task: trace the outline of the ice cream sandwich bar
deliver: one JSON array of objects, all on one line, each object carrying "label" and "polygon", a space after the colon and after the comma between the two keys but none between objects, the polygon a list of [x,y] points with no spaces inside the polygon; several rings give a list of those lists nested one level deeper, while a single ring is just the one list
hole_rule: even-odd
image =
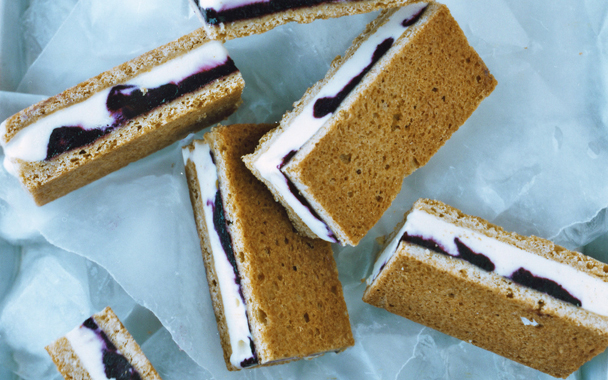
[{"label": "ice cream sandwich bar", "polygon": [[608,265],[577,252],[567,250],[547,240],[536,237],[527,237],[508,232],[479,218],[466,215],[456,209],[437,201],[422,199],[417,201],[407,215],[404,223],[377,259],[363,297],[364,301],[554,376],[564,378],[608,347]]},{"label": "ice cream sandwich bar", "polygon": [[355,246],[379,219],[399,192],[404,177],[426,164],[433,155],[472,113],[484,98],[494,89],[496,82],[478,55],[468,44],[466,38],[445,6],[432,2],[415,4],[383,12],[352,45],[343,58],[336,58],[325,78],[309,89],[293,110],[284,115],[279,127],[262,139],[254,154],[245,156],[244,160],[248,168],[270,188],[275,198],[285,206],[296,228],[304,235]]},{"label": "ice cream sandwich bar", "polygon": [[322,0],[191,0],[191,4],[204,25],[206,31],[212,38],[229,39],[262,33],[272,29],[277,26],[290,22],[309,23],[317,19],[333,18],[355,14],[366,13],[376,10],[399,7],[415,0]]},{"label": "ice cream sandwich bar", "polygon": [[9,118],[0,125],[0,142],[5,154],[4,165],[9,172],[17,177],[31,194],[38,205],[43,205],[173,143],[188,134],[218,122],[234,112],[240,103],[240,98],[244,83],[239,71],[220,42],[208,40],[204,32],[199,30],[112,69],[26,109]]},{"label": "ice cream sandwich bar", "polygon": [[101,312],[90,317],[82,324],[46,348],[59,371],[66,380],[77,379],[106,380],[160,380],[161,378],[133,338],[124,327],[111,308],[108,307]]},{"label": "ice cream sandwich bar", "polygon": [[262,135],[271,129],[274,125],[232,125],[216,127],[204,136],[204,141],[199,140],[184,148],[183,153],[193,209],[202,249],[210,291],[227,368],[231,370],[282,363],[298,359],[315,357],[328,352],[339,352],[354,344],[347,311],[330,243],[301,236],[293,228],[282,206],[275,202],[269,191],[247,169],[241,160],[241,156],[252,152]]}]

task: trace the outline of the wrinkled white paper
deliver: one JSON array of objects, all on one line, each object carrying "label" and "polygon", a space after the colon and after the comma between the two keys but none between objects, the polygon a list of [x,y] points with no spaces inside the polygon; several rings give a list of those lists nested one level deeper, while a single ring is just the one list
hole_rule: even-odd
[{"label": "wrinkled white paper", "polygon": [[[446,2],[472,44],[498,81],[498,87],[427,165],[405,179],[402,192],[378,224],[356,248],[334,247],[357,346],[338,355],[329,354],[314,360],[232,373],[225,370],[184,176],[178,143],[39,209],[15,180],[0,168],[0,237],[11,244],[0,244],[0,254],[9,257],[0,281],[0,331],[9,331],[20,312],[25,319],[48,309],[48,320],[41,321],[49,330],[39,337],[23,333],[23,342],[11,335],[0,346],[0,364],[26,378],[52,379],[58,376],[41,356],[42,338],[59,337],[109,300],[122,309],[137,337],[164,379],[214,378],[289,379],[311,378],[364,379],[374,378],[417,379],[548,379],[548,376],[363,303],[361,279],[368,274],[376,247],[375,238],[390,232],[418,197],[436,198],[517,232],[555,239],[568,247],[582,246],[608,230],[605,210],[608,205],[608,133],[606,107],[607,4],[604,0],[519,2],[502,0],[450,0]],[[0,118],[4,119],[20,109],[182,35],[200,26],[185,0],[88,0],[52,2],[17,0],[1,0],[0,74],[11,73],[11,80],[0,79]],[[332,59],[343,52],[376,14],[313,22],[309,25],[288,24],[265,34],[231,41],[226,45],[246,81],[243,105],[228,122],[275,122],[307,88],[323,77]],[[91,289],[91,281],[82,265],[104,269],[128,295],[112,302],[116,286],[103,286],[71,296],[73,306],[56,311],[52,306],[79,289]],[[599,380],[607,377],[605,353],[570,378]],[[36,266],[31,251],[53,262],[58,280],[51,286],[40,279],[46,272]],[[37,309],[22,289],[26,281],[37,291],[50,286],[49,302]],[[602,243],[587,252],[606,261],[608,250]],[[142,311],[133,312],[133,301],[152,311],[158,320]],[[78,255],[92,261],[76,265]],[[33,331],[35,324],[28,323],[23,327]]]},{"label": "wrinkled white paper", "polygon": [[[0,366],[13,371],[19,378],[35,380],[61,378],[44,347],[50,344],[84,321],[87,317],[110,305],[127,327],[137,332],[137,327],[141,322],[131,324],[130,315],[142,308],[134,302],[103,268],[80,256],[63,251],[49,244],[36,244],[23,246],[18,253],[8,248],[4,242],[0,241],[2,273],[10,285],[10,290],[5,293],[0,307]],[[139,334],[138,338],[143,342],[156,330],[152,330],[149,334]],[[154,318],[145,318],[145,312],[141,321],[154,320]],[[18,274],[10,273],[11,269],[17,269]],[[147,322],[147,326],[151,328],[155,324]]]}]

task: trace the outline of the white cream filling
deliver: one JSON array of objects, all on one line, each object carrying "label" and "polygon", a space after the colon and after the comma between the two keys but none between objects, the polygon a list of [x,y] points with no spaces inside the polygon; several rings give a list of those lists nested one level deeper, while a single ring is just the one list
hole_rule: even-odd
[{"label": "white cream filling", "polygon": [[540,324],[533,319],[532,320],[532,321],[524,317],[520,317],[520,318],[522,322],[525,326],[530,326],[530,325],[535,327],[539,325]]},{"label": "white cream filling", "polygon": [[84,368],[89,374],[92,380],[109,380],[106,376],[103,361],[103,353],[104,343],[94,331],[82,325],[81,325],[76,328],[65,335],[66,338],[69,342]]},{"label": "white cream filling", "polygon": [[581,301],[581,307],[587,310],[608,317],[608,283],[589,275],[566,264],[554,261],[484,235],[480,233],[451,224],[421,210],[415,208],[408,216],[404,225],[378,258],[374,265],[372,273],[367,280],[367,284],[371,285],[389,259],[394,255],[404,233],[426,239],[431,239],[444,249],[450,256],[459,256],[459,251],[454,241],[456,237],[474,252],[486,256],[495,266],[494,273],[507,278],[520,268],[524,268],[535,276],[548,279],[557,283],[574,297]]},{"label": "white cream filling", "polygon": [[300,113],[292,119],[290,125],[284,127],[283,132],[275,138],[268,150],[258,157],[253,164],[263,178],[270,182],[273,187],[313,233],[322,239],[331,242],[336,242],[326,223],[314,216],[306,206],[302,204],[290,190],[286,178],[279,168],[285,156],[292,151],[297,151],[323,127],[333,114],[331,113],[321,118],[314,118],[313,113],[313,108],[316,101],[321,98],[336,96],[353,78],[361,73],[369,64],[378,45],[388,38],[392,38],[396,41],[408,28],[401,25],[402,22],[416,14],[428,4],[425,3],[417,3],[402,8],[393,14],[386,23],[364,41],[357,50],[338,70],[335,74],[311,101],[306,104]]},{"label": "white cream filling", "polygon": [[[5,156],[4,162],[5,168],[14,175],[16,171],[11,161],[17,159],[32,162],[46,159],[48,145],[51,133],[56,128],[63,126],[79,126],[87,130],[108,126],[114,123],[114,119],[106,106],[106,101],[111,88],[107,88],[81,102],[59,110],[38,120],[20,131],[6,143],[0,137],[0,144],[3,148]],[[141,88],[155,88],[168,83],[180,81],[197,72],[218,66],[226,62],[229,54],[220,42],[210,41],[191,51],[154,68],[131,79],[124,84],[137,86]],[[6,121],[0,125],[1,137],[6,135]]]},{"label": "white cream filling", "polygon": [[269,2],[271,0],[198,0],[198,5],[200,9],[212,9],[219,12],[224,10],[236,8],[247,5],[257,3]]},{"label": "white cream filling", "polygon": [[213,222],[213,215],[216,193],[218,189],[218,180],[217,169],[211,158],[209,145],[198,141],[194,143],[194,148],[191,152],[187,147],[182,150],[185,165],[189,160],[194,163],[196,170],[201,199],[203,204],[206,226],[209,236],[214,263],[222,298],[222,302],[232,350],[230,361],[233,366],[241,368],[241,362],[254,356],[250,346],[251,333],[249,327],[244,301],[241,297],[233,268],[227,257]]}]

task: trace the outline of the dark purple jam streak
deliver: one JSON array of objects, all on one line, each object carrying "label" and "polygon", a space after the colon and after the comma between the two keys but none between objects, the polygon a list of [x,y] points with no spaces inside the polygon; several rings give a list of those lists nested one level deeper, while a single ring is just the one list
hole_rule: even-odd
[{"label": "dark purple jam streak", "polygon": [[114,344],[109,339],[103,330],[101,330],[92,317],[86,320],[83,324],[83,326],[93,331],[104,343],[102,355],[102,359],[105,374],[108,379],[125,380],[141,380],[139,373],[137,371],[122,354],[120,354]]},{"label": "dark purple jam streak", "polygon": [[482,254],[476,253],[463,243],[457,238],[453,239],[458,250],[458,256],[451,256],[444,248],[432,239],[427,239],[413,235],[409,235],[406,231],[400,240],[402,240],[434,251],[446,255],[458,258],[466,261],[486,271],[494,271],[495,266],[489,258]]},{"label": "dark purple jam streak", "polygon": [[572,304],[579,307],[582,305],[581,301],[572,295],[555,281],[546,278],[535,276],[530,272],[523,268],[520,268],[509,276],[510,279],[519,284],[545,293],[553,297]]},{"label": "dark purple jam streak", "polygon": [[[228,231],[226,218],[221,195],[219,189],[216,193],[213,209],[213,219],[214,227],[220,239],[220,241],[228,260],[231,263],[235,277],[235,282],[238,286],[240,296],[242,301],[245,299],[242,291],[240,275],[237,265],[233,249],[231,236]],[[253,356],[242,361],[240,364],[242,368],[253,366],[258,364],[258,359],[254,343],[250,337],[249,340],[250,346]],[[212,161],[215,163],[213,154],[211,154]],[[246,311],[246,315],[249,325],[249,319]]]},{"label": "dark purple jam streak", "polygon": [[[334,241],[332,242],[338,242],[338,241],[335,235],[329,228],[326,223],[322,220],[318,214],[312,207],[308,201],[302,196],[300,192],[288,177],[281,172],[287,183],[290,191],[298,200],[301,203],[308,209],[313,216],[324,224],[328,232],[328,237]],[[283,158],[282,163],[278,166],[279,172],[286,165],[297,152],[298,151],[292,150]]]},{"label": "dark purple jam streak", "polygon": [[408,27],[416,23],[420,18],[421,17],[428,6],[428,4],[422,8],[415,14],[409,18],[404,20],[401,25],[404,27]]},{"label": "dark purple jam streak", "polygon": [[231,264],[235,277],[235,283],[239,285],[239,292],[240,290],[240,278],[232,244],[231,237],[228,231],[227,224],[223,207],[223,202],[219,189],[216,193],[213,210],[213,221],[215,229],[218,235],[223,249],[226,254],[228,260]]},{"label": "dark purple jam streak", "polygon": [[370,63],[358,75],[351,79],[348,83],[338,94],[333,97],[329,97],[319,98],[315,103],[313,107],[313,116],[316,118],[322,118],[328,114],[333,113],[356,86],[360,83],[362,79],[371,69],[386,53],[391,47],[394,42],[394,38],[387,38],[376,47]]},{"label": "dark purple jam streak", "polygon": [[400,240],[426,248],[441,254],[447,255],[449,256],[448,252],[440,245],[432,239],[425,239],[421,237],[414,235],[409,235],[406,231]]},{"label": "dark purple jam streak", "polygon": [[106,102],[106,106],[115,120],[111,125],[92,129],[85,129],[80,126],[62,126],[54,129],[50,137],[45,160],[49,160],[56,156],[66,152],[89,144],[120,127],[130,120],[189,93],[193,92],[203,87],[211,82],[238,71],[232,60],[229,56],[226,62],[209,70],[205,69],[185,78],[177,83],[170,83],[144,91],[134,85],[117,85],[111,89]]},{"label": "dark purple jam streak", "polygon": [[476,253],[463,243],[462,243],[458,237],[454,241],[457,247],[459,253],[459,257],[468,262],[486,271],[491,272],[495,270],[495,266],[491,260],[486,256],[480,253]]},{"label": "dark purple jam streak", "polygon": [[[242,361],[240,363],[241,368],[245,368],[253,366],[255,366],[258,364],[258,360],[255,345],[252,339],[250,338],[249,337],[249,342],[251,351],[253,355],[253,356]],[[249,326],[250,330],[252,329]],[[249,324],[249,319],[248,322]]]},{"label": "dark purple jam streak", "polygon": [[[318,99],[313,106],[313,116],[316,118],[321,118],[331,113],[335,112],[341,103],[360,82],[363,78],[372,68],[387,52],[392,46],[394,42],[394,38],[387,38],[377,46],[374,52],[370,63],[358,75],[351,79],[347,85],[336,95],[333,97],[326,97]],[[409,18],[404,20],[401,25],[404,27],[410,26],[417,22],[427,8],[427,5]]]},{"label": "dark purple jam streak", "polygon": [[[495,265],[487,256],[473,251],[456,237],[454,240],[458,250],[458,256],[451,256],[443,247],[432,239],[426,239],[419,236],[409,235],[406,231],[400,240],[423,247],[438,253],[464,260],[486,271],[491,272],[495,270]],[[536,276],[530,272],[523,268],[519,269],[507,277],[514,282],[526,287],[536,290],[549,295],[553,297],[580,307],[582,302],[573,296],[555,281],[549,279]]]}]

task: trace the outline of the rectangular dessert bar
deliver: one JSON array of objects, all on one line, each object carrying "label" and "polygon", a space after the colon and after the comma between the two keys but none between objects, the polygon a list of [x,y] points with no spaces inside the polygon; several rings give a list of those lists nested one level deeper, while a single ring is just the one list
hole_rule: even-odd
[{"label": "rectangular dessert bar", "polygon": [[204,136],[205,141],[195,141],[184,149],[184,160],[192,204],[200,239],[207,276],[226,363],[229,370],[277,364],[299,359],[315,357],[328,352],[339,352],[354,344],[347,311],[330,243],[301,236],[293,228],[283,207],[274,201],[269,191],[246,169],[240,157],[253,151],[260,137],[275,125],[251,125],[217,126]]},{"label": "rectangular dessert bar", "polygon": [[426,164],[433,155],[468,118],[484,98],[492,92],[497,83],[481,59],[469,45],[463,33],[445,6],[432,2],[415,4],[383,12],[353,43],[343,58],[337,57],[325,78],[309,89],[301,100],[294,105],[294,110],[284,115],[279,127],[263,138],[255,152],[244,157],[247,167],[270,188],[275,198],[285,206],[296,228],[305,235],[343,244],[356,245],[375,224],[400,191],[404,177]]},{"label": "rectangular dessert bar", "polygon": [[45,348],[65,380],[80,379],[103,380],[113,379],[120,380],[160,380],[161,378],[146,357],[137,343],[125,328],[109,306],[101,312],[95,314],[73,330]]},{"label": "rectangular dessert bar", "polygon": [[4,164],[8,171],[17,177],[31,194],[38,205],[43,205],[171,144],[186,135],[218,122],[234,112],[239,105],[244,83],[239,71],[220,42],[208,40],[204,31],[199,30],[149,52],[30,107],[9,118],[0,125],[0,142],[5,154]]},{"label": "rectangular dessert bar", "polygon": [[566,377],[592,358],[605,350],[608,345],[608,265],[576,252],[567,250],[547,240],[536,237],[526,237],[508,232],[479,218],[467,215],[441,202],[424,199],[417,201],[406,217],[404,223],[377,259],[363,298],[365,302],[420,323],[556,377]]}]

